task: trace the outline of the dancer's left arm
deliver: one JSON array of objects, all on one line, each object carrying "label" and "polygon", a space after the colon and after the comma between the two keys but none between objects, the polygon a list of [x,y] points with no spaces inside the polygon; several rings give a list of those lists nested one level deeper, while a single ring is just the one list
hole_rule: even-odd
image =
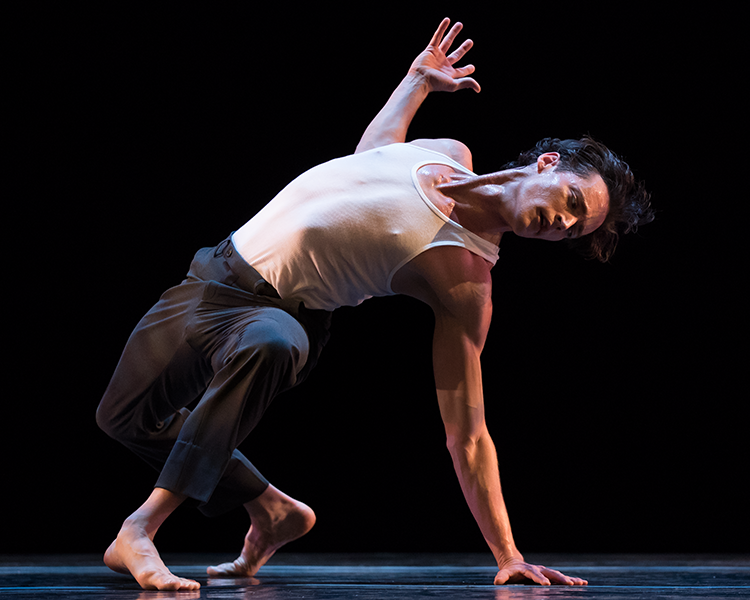
[{"label": "dancer's left arm", "polygon": [[473,64],[455,69],[454,64],[460,60],[474,44],[471,40],[464,41],[456,50],[449,54],[450,47],[462,28],[462,23],[457,23],[446,33],[451,21],[446,18],[441,23],[427,47],[413,62],[406,76],[397,87],[386,103],[367,128],[356,149],[356,153],[389,144],[405,141],[408,128],[417,111],[430,92],[437,91],[456,91],[462,89],[472,89],[478,93],[481,86],[470,76],[474,71]]}]

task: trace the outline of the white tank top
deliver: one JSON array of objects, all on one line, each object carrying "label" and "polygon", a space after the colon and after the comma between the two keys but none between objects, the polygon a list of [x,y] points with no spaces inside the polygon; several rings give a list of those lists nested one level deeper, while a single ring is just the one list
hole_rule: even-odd
[{"label": "white tank top", "polygon": [[371,297],[392,295],[391,280],[402,266],[427,249],[446,245],[463,247],[494,265],[500,252],[497,246],[469,231],[440,212],[430,201],[419,185],[416,171],[427,163],[445,165],[466,173],[471,172],[445,155],[409,144],[393,144],[326,162],[304,173],[292,182],[248,222],[233,235],[233,242],[241,256],[275,287],[281,297],[303,300],[307,308],[332,310],[341,306],[354,306]]}]

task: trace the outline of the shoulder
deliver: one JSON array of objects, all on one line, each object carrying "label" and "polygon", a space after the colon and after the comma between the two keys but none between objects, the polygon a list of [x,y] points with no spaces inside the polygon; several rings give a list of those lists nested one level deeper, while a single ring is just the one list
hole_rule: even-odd
[{"label": "shoulder", "polygon": [[446,155],[471,171],[473,167],[472,155],[468,147],[460,141],[446,138],[439,139],[417,139],[408,143],[420,147],[439,152]]}]

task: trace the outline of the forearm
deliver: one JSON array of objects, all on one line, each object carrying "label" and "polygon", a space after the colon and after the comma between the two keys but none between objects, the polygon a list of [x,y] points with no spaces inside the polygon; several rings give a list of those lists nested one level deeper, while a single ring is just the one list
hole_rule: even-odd
[{"label": "forearm", "polygon": [[366,129],[357,147],[356,152],[360,152],[393,143],[404,142],[409,126],[417,111],[429,93],[429,88],[424,78],[415,73],[410,72],[401,82],[394,91],[387,102]]},{"label": "forearm", "polygon": [[458,476],[463,493],[473,515],[485,539],[498,563],[510,556],[518,555],[512,533],[509,519],[502,493],[495,447],[489,434],[486,430],[475,440],[449,440],[448,445],[456,472]]}]

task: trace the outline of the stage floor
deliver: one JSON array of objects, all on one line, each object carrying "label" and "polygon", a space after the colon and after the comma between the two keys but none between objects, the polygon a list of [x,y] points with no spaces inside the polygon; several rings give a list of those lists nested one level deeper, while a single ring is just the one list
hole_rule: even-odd
[{"label": "stage floor", "polygon": [[237,580],[207,579],[206,566],[233,558],[228,555],[164,555],[165,560],[175,574],[198,580],[202,586],[198,592],[145,592],[129,577],[111,572],[102,565],[98,556],[82,555],[35,556],[0,556],[0,596],[21,599],[139,599],[143,600],[177,598],[184,600],[195,598],[266,600],[310,599],[315,600],[435,599],[498,600],[564,598],[629,600],[647,598],[725,600],[750,597],[750,556],[632,555],[527,555],[527,559],[588,580],[587,587],[492,586],[496,570],[489,555],[402,554],[352,555],[326,554],[279,554],[253,578]]}]

